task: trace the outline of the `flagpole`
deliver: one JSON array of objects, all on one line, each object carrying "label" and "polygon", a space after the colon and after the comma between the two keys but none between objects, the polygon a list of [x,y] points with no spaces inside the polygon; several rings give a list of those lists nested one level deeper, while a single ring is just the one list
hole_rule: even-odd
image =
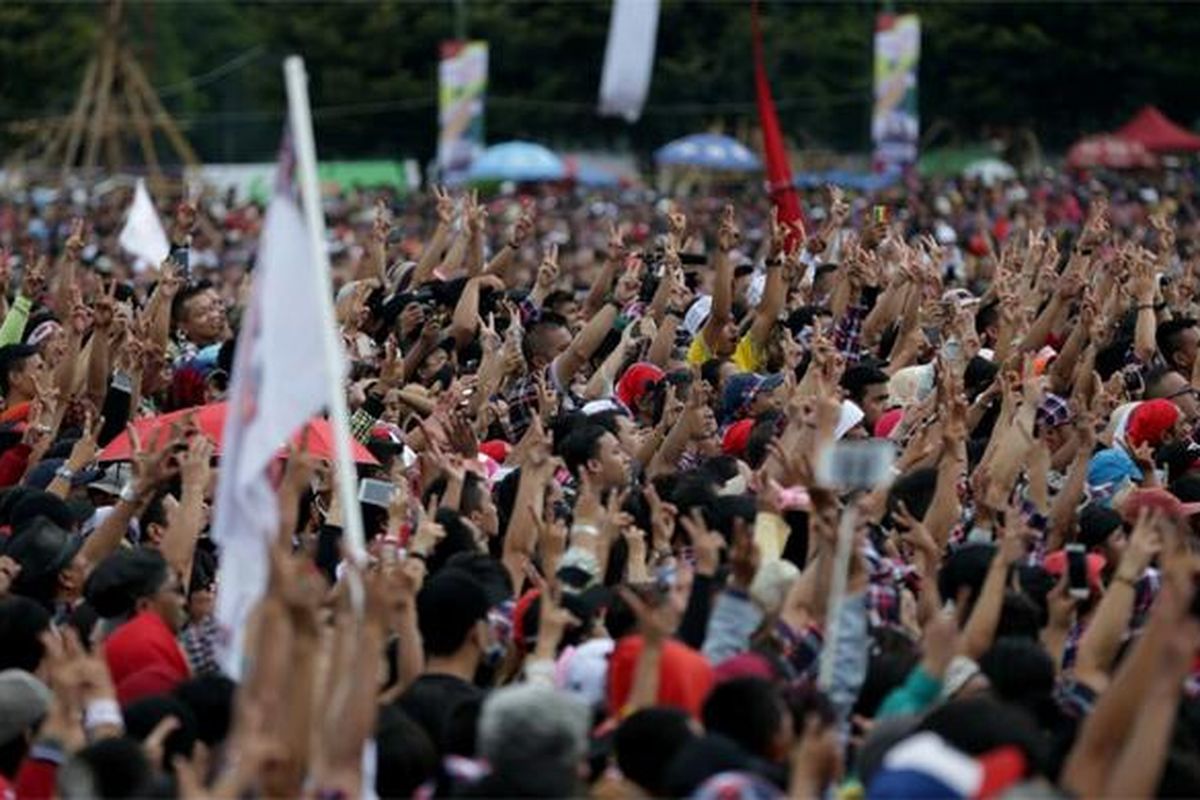
[{"label": "flagpole", "polygon": [[317,321],[322,332],[326,360],[334,367],[330,371],[330,420],[334,436],[336,463],[336,480],[341,499],[344,540],[350,559],[361,566],[366,560],[365,541],[358,501],[356,472],[351,449],[351,433],[343,379],[346,374],[344,353],[338,337],[332,307],[332,285],[329,260],[325,240],[325,228],[317,175],[317,164],[305,65],[302,57],[293,55],[284,60],[284,70],[289,110],[289,120],[295,148],[297,173],[303,211],[312,254],[317,266],[313,273],[318,285],[314,288],[324,300],[320,305],[322,318]]}]

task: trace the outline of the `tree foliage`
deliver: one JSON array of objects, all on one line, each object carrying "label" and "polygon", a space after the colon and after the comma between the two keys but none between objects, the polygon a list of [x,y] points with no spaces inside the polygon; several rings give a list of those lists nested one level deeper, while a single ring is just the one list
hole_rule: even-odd
[{"label": "tree foliage", "polygon": [[[454,36],[454,3],[375,0],[319,3],[207,0],[201,3],[132,4],[127,12],[129,37],[204,158],[224,161],[270,158],[285,107],[278,60],[290,51],[307,59],[322,154],[333,156],[432,156],[436,134],[436,62],[438,41]],[[1081,133],[1113,128],[1147,101],[1187,125],[1200,116],[1199,57],[1192,46],[1200,32],[1200,15],[1186,5],[1081,3],[899,3],[895,10],[921,13],[923,28],[920,94],[923,125],[941,141],[966,141],[1015,128],[1032,129],[1048,149],[1061,149]],[[749,0],[663,0],[654,75],[646,113],[636,125],[596,117],[594,110],[610,12],[608,0],[465,0],[468,35],[491,43],[491,68],[486,126],[489,141],[529,137],[557,147],[626,148],[643,155],[677,135],[715,128],[746,134],[755,124],[749,45]],[[785,132],[799,146],[861,152],[868,146],[872,31],[877,5],[865,2],[820,4],[763,0],[768,65]],[[100,25],[98,5],[0,2],[0,111],[9,147],[20,137],[12,122],[68,111]],[[249,52],[250,56],[236,70],[206,78],[215,68]]]}]

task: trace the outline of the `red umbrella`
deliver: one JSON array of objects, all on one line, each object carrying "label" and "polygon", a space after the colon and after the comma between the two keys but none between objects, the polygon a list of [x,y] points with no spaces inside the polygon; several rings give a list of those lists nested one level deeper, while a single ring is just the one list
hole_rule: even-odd
[{"label": "red umbrella", "polygon": [[[183,422],[190,414],[199,430],[216,444],[216,452],[220,455],[226,415],[226,402],[220,402],[204,406],[186,409],[138,421],[134,425],[144,447],[152,449],[164,446],[169,441],[171,425]],[[308,449],[316,458],[335,459],[334,436],[328,420],[316,418],[308,422]],[[124,431],[110,442],[98,456],[101,462],[123,461],[132,459],[132,446],[128,431]],[[368,450],[357,441],[352,440],[352,454],[356,463],[371,464],[378,463]],[[298,433],[293,441],[299,442],[302,435]]]}]

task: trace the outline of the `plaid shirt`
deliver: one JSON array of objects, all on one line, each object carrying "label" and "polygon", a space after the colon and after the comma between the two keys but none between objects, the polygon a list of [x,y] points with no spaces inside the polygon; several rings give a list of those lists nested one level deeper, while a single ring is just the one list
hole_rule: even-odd
[{"label": "plaid shirt", "polygon": [[[1135,597],[1129,625],[1124,635],[1125,639],[1133,638],[1145,624],[1161,586],[1161,572],[1150,567],[1135,584],[1134,589]],[[1081,621],[1076,621],[1069,633],[1064,648],[1062,666],[1064,670],[1074,665],[1079,644],[1087,626]]]},{"label": "plaid shirt", "polygon": [[218,635],[218,627],[214,617],[210,616],[197,623],[189,625],[182,631],[180,638],[194,676],[221,674],[216,655],[216,643]]},{"label": "plaid shirt", "polygon": [[823,634],[819,626],[814,624],[798,631],[782,621],[778,621],[774,627],[773,638],[782,658],[784,667],[788,670],[787,678],[790,683],[795,684],[815,681],[819,667],[819,657],[823,644]]},{"label": "plaid shirt", "polygon": [[863,552],[869,569],[866,603],[869,624],[872,629],[901,627],[901,591],[906,588],[915,589],[918,576],[915,567],[905,562],[883,556],[872,545]]},{"label": "plaid shirt", "polygon": [[[517,443],[528,429],[538,411],[539,390],[533,373],[528,373],[512,383],[502,397],[508,407],[508,418],[500,422],[510,443]],[[560,409],[566,411],[574,410],[579,404],[573,394],[559,385],[555,375],[554,365],[557,361],[543,370],[542,375],[547,386],[556,391],[559,397]]]},{"label": "plaid shirt", "polygon": [[847,364],[855,364],[862,356],[861,343],[863,324],[870,310],[868,306],[860,301],[849,306],[838,321],[832,333],[832,342],[838,351],[846,358]]}]

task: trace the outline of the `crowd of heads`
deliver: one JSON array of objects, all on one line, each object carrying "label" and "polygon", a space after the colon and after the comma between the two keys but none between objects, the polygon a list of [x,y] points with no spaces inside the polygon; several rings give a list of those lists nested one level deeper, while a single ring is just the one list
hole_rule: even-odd
[{"label": "crowd of heads", "polygon": [[[219,625],[215,604],[226,570],[210,529],[221,463],[219,406],[229,390],[266,209],[216,190],[165,207],[172,253],[161,265],[132,259],[117,242],[129,193],[111,182],[72,190],[9,190],[0,201],[0,795],[11,796],[747,797],[1193,796],[1200,793],[1200,626],[1196,586],[1200,547],[1200,208],[1190,172],[1128,178],[1053,175],[996,183],[914,179],[868,197],[829,188],[804,196],[805,220],[780,220],[762,192],[732,187],[674,201],[637,188],[599,193],[554,186],[484,198],[472,191],[407,195],[358,189],[325,198],[335,317],[349,366],[345,386],[363,491],[342,497],[327,458],[304,435],[282,448],[271,473],[281,526],[261,555],[270,572],[265,594],[242,631]],[[363,520],[367,558],[355,559],[342,530],[352,503]]]}]

